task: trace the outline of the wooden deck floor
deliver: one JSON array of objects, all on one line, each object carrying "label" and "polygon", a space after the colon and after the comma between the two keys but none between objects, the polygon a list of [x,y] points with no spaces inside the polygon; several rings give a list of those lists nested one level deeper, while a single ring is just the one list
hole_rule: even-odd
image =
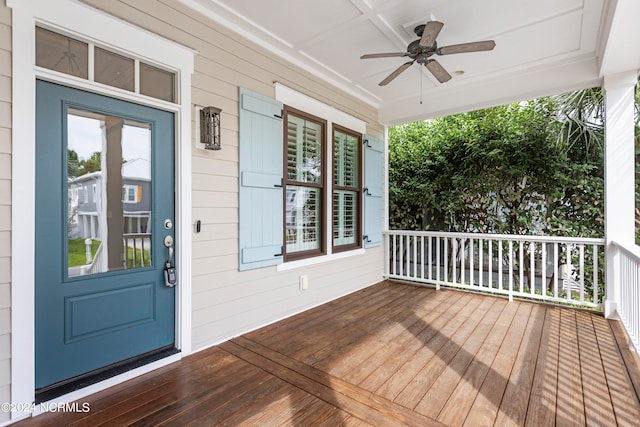
[{"label": "wooden deck floor", "polygon": [[462,426],[561,425],[640,426],[640,404],[637,391],[640,375],[637,356],[629,351],[617,322],[609,322],[600,316],[576,310],[458,292],[385,282],[193,355],[174,364],[86,398],[91,410],[85,413],[48,413],[17,424],[31,426],[54,425],[133,425],[146,426],[169,425],[353,426],[434,425]]}]

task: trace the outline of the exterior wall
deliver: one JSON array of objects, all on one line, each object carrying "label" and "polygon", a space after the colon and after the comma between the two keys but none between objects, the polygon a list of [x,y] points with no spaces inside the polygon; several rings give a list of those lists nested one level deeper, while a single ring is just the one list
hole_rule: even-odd
[{"label": "exterior wall", "polygon": [[[243,87],[275,98],[274,81],[279,82],[369,123],[368,133],[382,137],[383,127],[376,124],[377,111],[281,60],[225,28],[174,1],[164,0],[127,0],[119,1],[83,0],[97,8],[198,51],[193,79],[192,102],[199,106],[213,105],[222,109],[222,151],[207,151],[199,148],[194,139],[192,160],[193,202],[193,221],[202,220],[202,232],[193,234],[193,286],[192,341],[194,350],[203,348],[380,281],[383,273],[383,253],[381,248],[368,249],[365,254],[280,272],[271,267],[242,272],[238,272],[238,88]],[[298,281],[301,274],[309,276],[309,290],[300,292]],[[194,109],[193,135],[198,123]]]},{"label": "exterior wall", "polygon": [[[11,349],[10,340],[10,306],[11,298],[10,293],[11,231],[11,154],[12,150],[11,133],[11,13],[5,6],[5,0],[0,0],[0,402],[10,402],[10,353]],[[0,412],[0,423],[9,419],[9,414]]]}]

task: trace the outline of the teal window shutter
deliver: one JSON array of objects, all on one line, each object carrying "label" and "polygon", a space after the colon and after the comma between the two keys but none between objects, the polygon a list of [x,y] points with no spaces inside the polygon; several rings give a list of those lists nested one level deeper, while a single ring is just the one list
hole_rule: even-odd
[{"label": "teal window shutter", "polygon": [[363,242],[365,248],[372,248],[381,245],[382,239],[382,203],[383,181],[383,141],[377,138],[366,135],[363,142],[364,150],[364,231]]},{"label": "teal window shutter", "polygon": [[239,255],[239,271],[279,264],[283,261],[282,251],[283,239],[283,193],[282,184],[283,162],[283,138],[282,103],[268,97],[240,88],[239,97]]}]

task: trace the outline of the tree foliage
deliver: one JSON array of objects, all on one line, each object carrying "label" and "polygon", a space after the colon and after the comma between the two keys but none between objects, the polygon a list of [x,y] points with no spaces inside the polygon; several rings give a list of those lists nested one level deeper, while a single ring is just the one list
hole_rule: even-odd
[{"label": "tree foliage", "polygon": [[[507,105],[389,128],[389,170],[390,224],[393,229],[459,231],[490,233],[603,236],[603,159],[602,126],[580,127],[579,120],[593,119],[593,124],[598,124],[598,111],[585,111],[584,107],[569,108],[569,103],[553,97]],[[586,95],[572,100],[587,101]]]},{"label": "tree foliage", "polygon": [[101,170],[101,152],[95,152],[87,159],[80,159],[76,151],[72,149],[67,149],[68,156],[67,157],[67,171],[70,178],[81,176],[89,173],[96,172]]}]

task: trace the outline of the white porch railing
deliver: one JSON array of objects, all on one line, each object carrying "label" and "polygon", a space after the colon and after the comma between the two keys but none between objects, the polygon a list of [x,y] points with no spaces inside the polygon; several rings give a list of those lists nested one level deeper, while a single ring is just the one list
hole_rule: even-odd
[{"label": "white porch railing", "polygon": [[640,252],[635,248],[629,248],[617,242],[612,242],[619,254],[619,263],[615,266],[619,268],[619,288],[620,294],[617,298],[617,312],[619,317],[625,328],[631,342],[637,353],[640,355]]},{"label": "white porch railing", "polygon": [[604,239],[533,236],[499,235],[494,234],[404,231],[390,231],[384,233],[387,246],[385,265],[387,277],[442,286],[461,288],[497,294],[507,295],[511,299],[518,297],[601,309],[604,296]]},{"label": "white porch railing", "polygon": [[91,263],[89,265],[87,269],[83,274],[93,274],[102,272],[106,271],[103,253],[103,245],[101,241],[100,244]]},{"label": "white porch railing", "polygon": [[128,234],[123,234],[123,261],[125,269],[131,268],[142,267],[151,265],[151,233],[130,233]]}]

